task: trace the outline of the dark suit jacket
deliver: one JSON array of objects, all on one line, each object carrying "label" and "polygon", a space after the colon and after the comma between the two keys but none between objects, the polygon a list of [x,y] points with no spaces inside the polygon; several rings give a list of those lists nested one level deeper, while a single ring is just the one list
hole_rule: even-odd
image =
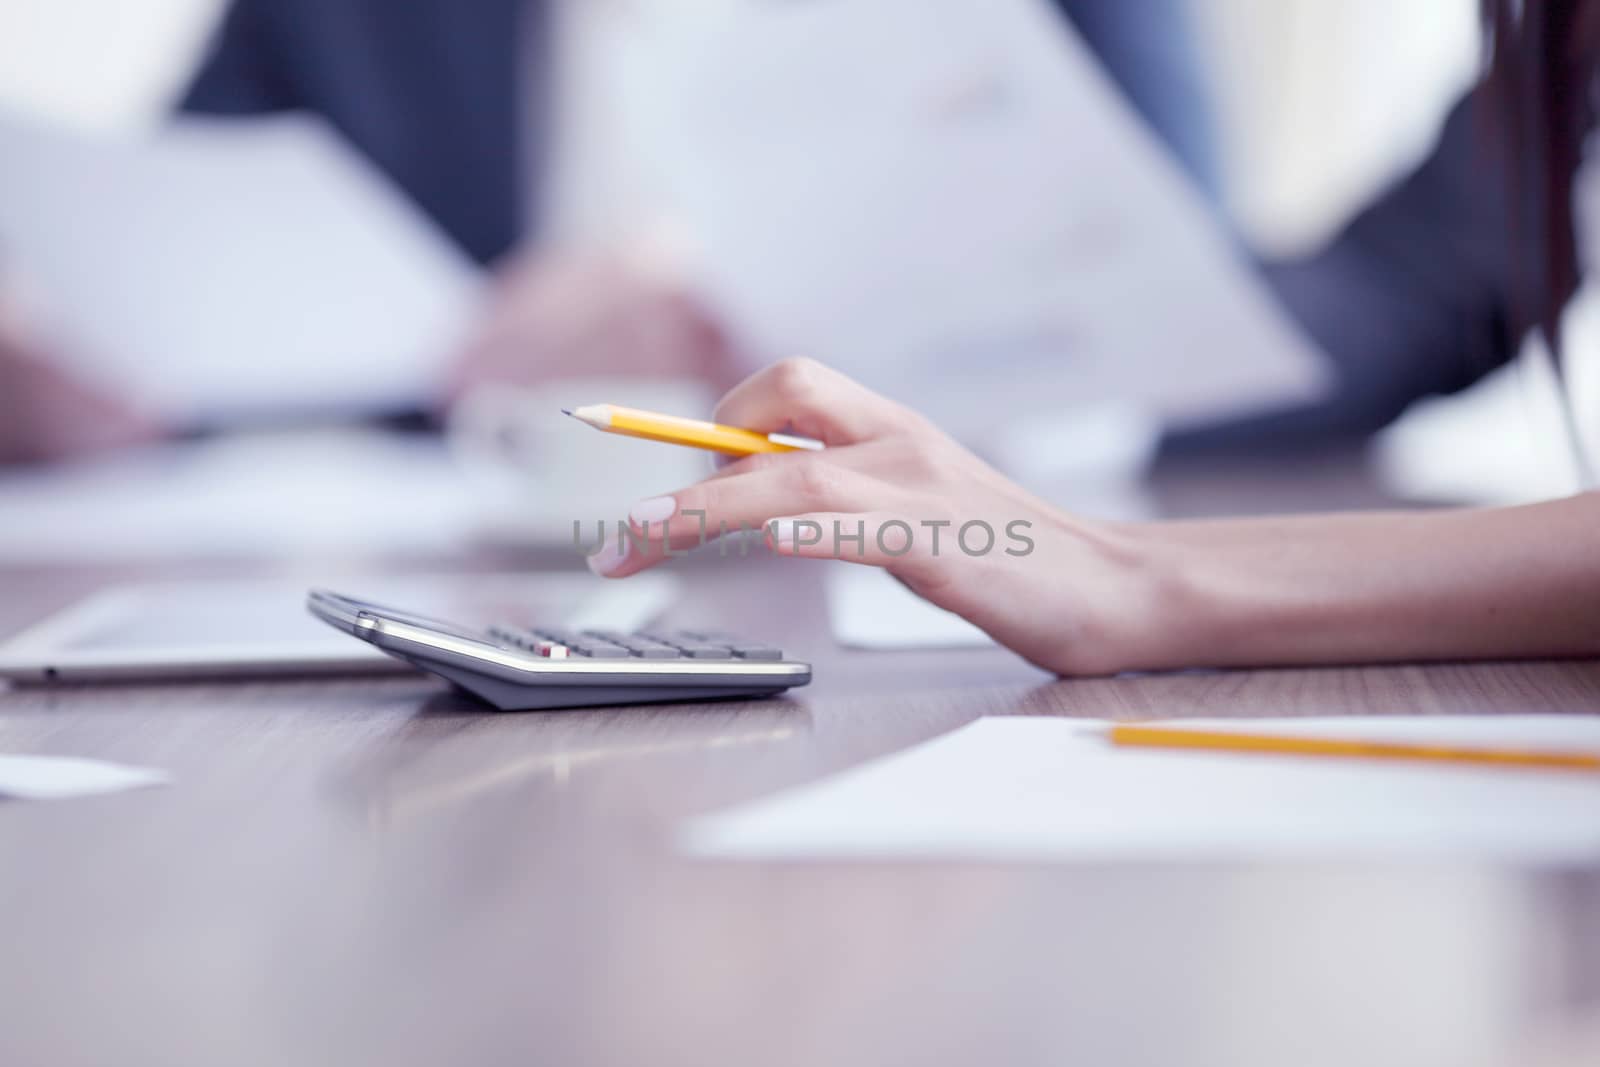
[{"label": "dark suit jacket", "polygon": [[522,58],[525,4],[518,0],[234,0],[215,38],[210,53],[184,96],[182,107],[193,112],[234,115],[300,110],[320,113],[393,179],[474,257],[486,262],[508,250],[521,229],[523,151],[520,135],[522,98],[517,71]]},{"label": "dark suit jacket", "polygon": [[[384,170],[479,261],[489,262],[505,253],[538,222],[522,217],[534,179],[524,171],[538,147],[523,145],[521,109],[530,97],[519,77],[528,42],[543,39],[544,3],[536,0],[234,0],[181,106],[187,111],[228,115],[304,109],[324,115]],[[1203,182],[1210,174],[1200,80],[1188,53],[1182,0],[1056,0],[1137,108]]]},{"label": "dark suit jacket", "polygon": [[1249,451],[1269,442],[1275,446],[1315,446],[1365,435],[1389,423],[1418,397],[1461,390],[1515,356],[1522,340],[1513,325],[1505,191],[1477,96],[1469,96],[1452,111],[1430,156],[1355,217],[1324,248],[1302,259],[1262,265],[1267,280],[1285,306],[1335,363],[1340,389],[1330,401],[1176,435],[1165,443],[1169,452]]}]

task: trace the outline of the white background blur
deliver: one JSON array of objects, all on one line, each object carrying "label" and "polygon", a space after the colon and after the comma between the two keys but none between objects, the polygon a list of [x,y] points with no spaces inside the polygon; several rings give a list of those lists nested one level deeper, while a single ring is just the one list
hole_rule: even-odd
[{"label": "white background blur", "polygon": [[[1289,253],[1314,247],[1367,199],[1428,152],[1445,112],[1473,78],[1480,59],[1475,0],[1191,0],[1200,58],[1209,70],[1228,210],[1249,242],[1266,253]],[[0,107],[113,132],[137,129],[160,119],[189,74],[222,8],[223,0],[0,0]],[[1552,381],[1535,370],[1502,372],[1461,399],[1423,401],[1377,444],[1381,475],[1403,496],[1485,502],[1533,498],[1575,488],[1573,457],[1558,429]],[[1600,434],[1600,287],[1581,306],[1582,338],[1569,337],[1568,352],[1595,358],[1575,361],[1571,393],[1580,399],[1580,421]]]},{"label": "white background blur", "polygon": [[[1212,73],[1230,207],[1244,230],[1261,247],[1284,251],[1313,243],[1392,175],[1425,152],[1444,109],[1472,76],[1478,47],[1474,0],[1192,0],[1201,51]],[[0,0],[0,105],[99,129],[126,129],[153,121],[162,113],[187,74],[222,6],[222,0]]]}]

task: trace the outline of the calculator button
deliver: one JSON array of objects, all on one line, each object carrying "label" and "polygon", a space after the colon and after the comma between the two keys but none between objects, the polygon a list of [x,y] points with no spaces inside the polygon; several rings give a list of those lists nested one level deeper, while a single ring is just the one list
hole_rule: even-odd
[{"label": "calculator button", "polygon": [[701,644],[683,644],[678,647],[684,656],[697,659],[726,659],[731,657],[731,650],[724,646]]},{"label": "calculator button", "polygon": [[744,640],[726,632],[703,630],[687,630],[658,633],[625,633],[607,630],[589,630],[578,632],[559,628],[527,627],[500,624],[487,628],[488,635],[497,641],[548,658],[584,657],[595,660],[620,660],[635,658],[658,661],[680,659],[737,659],[755,662],[778,662],[784,658],[781,650],[757,641]]},{"label": "calculator button", "polygon": [[587,641],[570,646],[577,654],[595,659],[629,659],[633,654],[628,648],[615,644],[593,641]]},{"label": "calculator button", "polygon": [[496,625],[488,628],[487,633],[493,639],[505,645],[520,648],[526,648],[528,644],[527,635],[509,627]]},{"label": "calculator button", "polygon": [[667,641],[648,635],[640,635],[636,634],[627,636],[623,643],[637,651],[642,651],[648,649],[667,649],[674,650],[678,647],[676,643]]},{"label": "calculator button", "polygon": [[677,647],[679,643],[646,635],[631,635],[626,639],[625,643],[634,647]]},{"label": "calculator button", "polygon": [[694,643],[723,646],[724,647],[736,647],[743,643],[753,643],[751,642],[743,642],[736,635],[721,631],[683,631],[681,635]]},{"label": "calculator button", "polygon": [[660,640],[677,645],[712,645],[724,643],[719,641],[708,632],[693,630],[678,630],[648,635]]}]

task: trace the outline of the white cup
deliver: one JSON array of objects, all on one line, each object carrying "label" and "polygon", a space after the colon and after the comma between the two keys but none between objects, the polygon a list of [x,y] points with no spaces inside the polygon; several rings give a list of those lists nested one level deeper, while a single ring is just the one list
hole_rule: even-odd
[{"label": "white cup", "polygon": [[592,542],[599,519],[610,529],[638,500],[666,494],[703,478],[713,469],[709,454],[696,449],[602,433],[561,413],[587,404],[608,403],[688,417],[709,418],[716,396],[710,386],[693,380],[597,377],[566,379],[535,386],[487,385],[476,388],[455,407],[448,430],[453,455],[483,497],[485,516],[493,531],[525,539],[571,541],[574,521],[580,521],[584,540]]}]

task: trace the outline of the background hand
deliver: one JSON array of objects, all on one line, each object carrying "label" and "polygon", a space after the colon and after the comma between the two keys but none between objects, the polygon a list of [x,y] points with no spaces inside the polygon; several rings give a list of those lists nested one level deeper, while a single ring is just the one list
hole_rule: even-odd
[{"label": "background hand", "polygon": [[685,288],[621,254],[582,258],[529,256],[512,263],[501,275],[485,319],[458,359],[456,395],[482,382],[541,383],[555,377],[628,376],[695,379],[724,389],[739,375],[727,339],[709,314]]},{"label": "background hand", "polygon": [[0,463],[64,459],[156,439],[160,432],[157,424],[114,396],[97,389],[59,368],[27,325],[18,300],[0,288]]}]

